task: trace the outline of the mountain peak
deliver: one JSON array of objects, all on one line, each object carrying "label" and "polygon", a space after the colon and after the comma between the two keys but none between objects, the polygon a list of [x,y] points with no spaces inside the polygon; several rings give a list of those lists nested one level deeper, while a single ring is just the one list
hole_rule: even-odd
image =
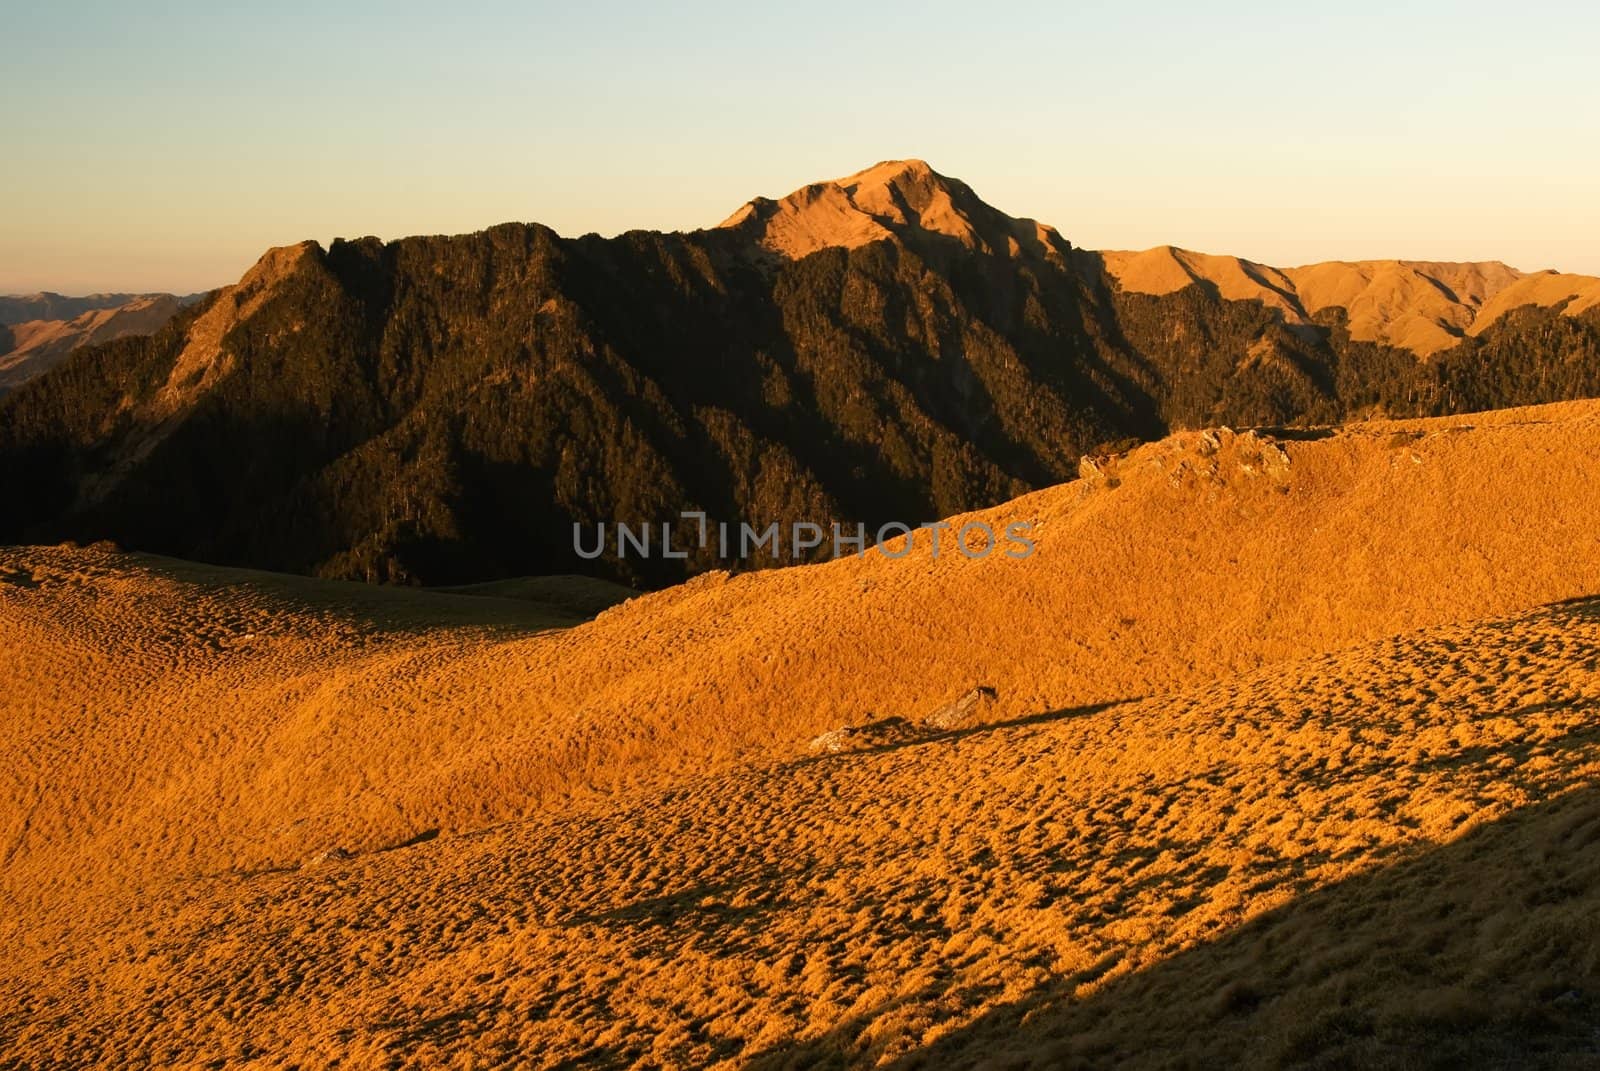
[{"label": "mountain peak", "polygon": [[1052,228],[1024,219],[1013,218],[987,204],[964,182],[937,172],[923,159],[886,160],[842,178],[809,184],[778,200],[758,196],[721,223],[719,228],[745,231],[758,246],[785,259],[799,259],[821,249],[833,247],[854,248],[877,241],[897,239],[922,251],[952,241],[967,249],[1018,256],[1024,249],[1061,255],[1070,247]]}]

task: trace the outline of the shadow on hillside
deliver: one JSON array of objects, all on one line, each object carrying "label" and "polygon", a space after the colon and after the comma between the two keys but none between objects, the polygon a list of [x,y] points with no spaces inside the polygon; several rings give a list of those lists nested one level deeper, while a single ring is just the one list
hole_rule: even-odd
[{"label": "shadow on hillside", "polygon": [[157,578],[193,587],[199,597],[225,602],[247,594],[264,600],[275,610],[293,613],[308,613],[335,618],[364,633],[415,633],[440,628],[479,628],[512,633],[533,633],[569,627],[593,617],[600,609],[588,613],[561,592],[543,600],[532,595],[508,596],[491,592],[480,594],[326,579],[233,566],[223,566],[138,552],[116,551],[111,558],[122,567],[139,569]]},{"label": "shadow on hillside", "polygon": [[937,743],[946,743],[993,731],[1038,725],[1089,717],[1112,708],[1139,701],[1144,697],[1129,697],[1124,699],[1033,713],[1004,720],[984,721],[949,729],[936,728],[895,716],[855,727],[869,734],[874,729],[899,729],[876,742],[866,743],[843,750],[812,755],[794,761],[790,766],[794,768],[821,762],[832,762],[891,752],[908,747]]},{"label": "shadow on hillside", "polygon": [[[784,903],[778,889],[793,876],[773,867],[763,867],[753,874],[731,881],[699,884],[596,911],[580,912],[562,920],[565,926],[597,926],[630,930],[688,928],[704,934],[715,942],[722,954],[747,950],[747,939],[765,917]],[[759,890],[756,896],[744,896],[752,890]]]},{"label": "shadow on hillside", "polygon": [[[1523,1068],[1600,1066],[1600,788],[1589,785],[1484,826],[1450,843],[1302,897],[1221,938],[1110,983],[1078,1000],[1074,990],[1115,968],[1115,958],[1054,982],[977,1019],[892,1065],[898,1069],[961,1067],[1288,1067]],[[858,1040],[864,1027],[888,1009],[879,1008],[815,1041],[759,1054],[756,1067],[848,1066],[874,1062]],[[951,994],[928,992],[911,999],[931,1004]]]},{"label": "shadow on hillside", "polygon": [[1594,595],[1582,595],[1555,601],[1546,605],[1542,608],[1552,613],[1558,610],[1575,611],[1586,617],[1600,617],[1600,596]]},{"label": "shadow on hillside", "polygon": [[1331,438],[1338,434],[1341,429],[1335,426],[1307,426],[1299,427],[1283,425],[1271,425],[1252,429],[1257,432],[1275,439],[1289,441],[1319,441]]}]

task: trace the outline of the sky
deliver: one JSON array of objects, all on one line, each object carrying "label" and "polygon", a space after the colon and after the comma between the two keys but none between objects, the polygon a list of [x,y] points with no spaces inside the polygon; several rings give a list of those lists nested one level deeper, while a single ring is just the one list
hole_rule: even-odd
[{"label": "sky", "polygon": [[1166,243],[1288,266],[1328,259],[1503,260],[1517,267],[1600,273],[1600,79],[1593,74],[1600,4],[1522,2],[1302,5],[1237,3],[851,4],[436,3],[113,4],[0,2],[0,152],[0,293],[205,289],[236,280],[266,248],[305,239],[467,232],[510,220],[543,222],[565,235],[713,226],[754,195],[774,196],[890,158],[921,157],[1008,213],[1045,220],[1082,248],[1141,248]]}]

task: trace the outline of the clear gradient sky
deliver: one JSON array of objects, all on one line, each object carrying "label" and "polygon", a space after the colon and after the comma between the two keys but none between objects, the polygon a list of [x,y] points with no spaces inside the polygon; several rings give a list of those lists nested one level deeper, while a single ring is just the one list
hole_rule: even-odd
[{"label": "clear gradient sky", "polygon": [[1006,211],[1052,222],[1076,245],[1138,249],[1163,242],[1288,265],[1333,258],[1502,259],[1516,266],[1600,273],[1600,8],[1591,3],[1448,3],[1230,4],[1222,14],[1192,3],[906,4],[678,4],[233,4],[3,3],[0,78],[0,291],[199,290],[235,280],[266,247],[314,237],[466,232],[507,220],[539,220],[566,234],[712,226],[754,194],[776,195],[892,157],[921,156]]}]

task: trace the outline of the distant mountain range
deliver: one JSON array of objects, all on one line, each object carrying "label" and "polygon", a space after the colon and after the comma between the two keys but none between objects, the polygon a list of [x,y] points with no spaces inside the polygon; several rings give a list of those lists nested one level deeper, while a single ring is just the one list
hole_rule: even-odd
[{"label": "distant mountain range", "polygon": [[97,294],[78,298],[47,292],[24,296],[0,296],[0,395],[56,365],[76,348],[136,334],[148,334],[162,326],[185,305],[200,299],[204,294],[181,296],[163,293],[141,294]]},{"label": "distant mountain range", "polygon": [[1572,316],[1600,304],[1600,279],[1552,272],[1524,273],[1499,262],[1449,263],[1394,260],[1321,263],[1283,270],[1232,257],[1207,255],[1165,246],[1136,253],[1112,252],[1101,254],[1105,269],[1125,291],[1160,295],[1173,293],[1192,285],[1211,287],[1226,301],[1258,301],[1277,312],[1285,324],[1315,329],[1325,309],[1343,313],[1351,341],[1379,343],[1429,357],[1481,334],[1509,311],[1527,306],[1549,307],[1564,304],[1563,313]]},{"label": "distant mountain range", "polygon": [[1004,215],[962,184],[915,160],[890,162],[774,200],[758,198],[709,231],[564,238],[540,225],[507,224],[467,236],[307,243],[270,251],[239,283],[211,294],[148,335],[95,344],[0,401],[1,541],[113,538],[131,547],[212,561],[375,581],[451,583],[530,573],[589,572],[651,586],[718,565],[709,550],[678,560],[605,557],[585,563],[572,552],[572,524],[666,522],[693,508],[727,521],[909,522],[953,515],[1076,476],[1081,458],[1196,425],[1320,425],[1374,414],[1433,415],[1600,395],[1600,279],[1552,273],[1525,274],[1504,265],[1374,261],[1284,269],[1164,247],[1139,253],[1079,251],[1050,226]]}]

